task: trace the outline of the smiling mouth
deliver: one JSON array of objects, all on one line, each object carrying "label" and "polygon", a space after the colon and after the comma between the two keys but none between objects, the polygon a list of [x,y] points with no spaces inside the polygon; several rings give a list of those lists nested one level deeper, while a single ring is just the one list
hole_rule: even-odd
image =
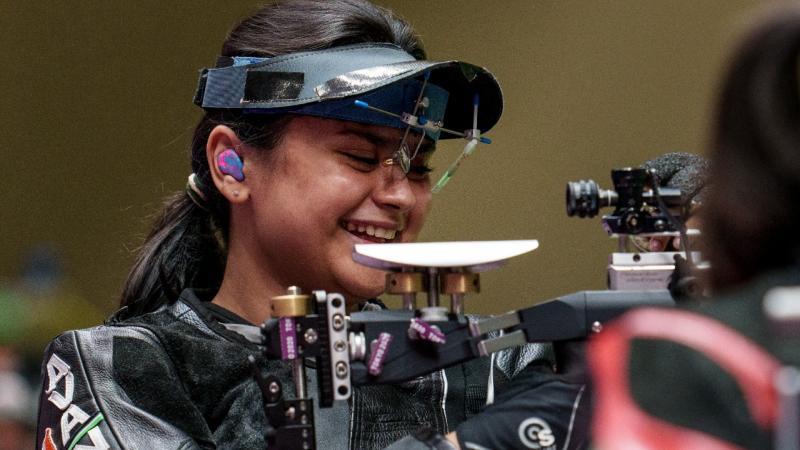
[{"label": "smiling mouth", "polygon": [[399,231],[395,229],[389,229],[378,227],[371,225],[366,225],[347,221],[343,221],[340,225],[341,227],[351,234],[361,239],[377,243],[389,243],[394,241],[399,235]]}]

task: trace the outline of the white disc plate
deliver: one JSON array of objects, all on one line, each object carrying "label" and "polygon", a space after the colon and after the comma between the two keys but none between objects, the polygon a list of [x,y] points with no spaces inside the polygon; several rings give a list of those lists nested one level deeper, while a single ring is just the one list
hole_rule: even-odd
[{"label": "white disc plate", "polygon": [[501,264],[507,259],[535,250],[539,245],[537,240],[507,240],[503,241],[475,241],[381,244],[359,244],[355,245],[353,257],[357,262],[372,267],[384,269],[399,269],[405,267],[468,268],[474,267],[478,269],[488,270]]}]

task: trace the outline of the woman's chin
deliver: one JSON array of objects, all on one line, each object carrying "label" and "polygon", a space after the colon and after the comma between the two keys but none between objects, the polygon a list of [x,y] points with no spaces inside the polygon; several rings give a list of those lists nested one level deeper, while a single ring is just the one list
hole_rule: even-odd
[{"label": "woman's chin", "polygon": [[358,289],[351,291],[349,296],[352,300],[357,301],[361,301],[376,298],[382,295],[385,291],[384,286],[382,285],[379,287],[359,287]]},{"label": "woman's chin", "polygon": [[346,296],[349,301],[361,301],[377,297],[381,295],[385,292],[385,272],[375,271],[377,274],[371,273],[368,275],[358,277],[354,277],[347,283],[342,283],[342,286],[346,292],[341,293]]}]

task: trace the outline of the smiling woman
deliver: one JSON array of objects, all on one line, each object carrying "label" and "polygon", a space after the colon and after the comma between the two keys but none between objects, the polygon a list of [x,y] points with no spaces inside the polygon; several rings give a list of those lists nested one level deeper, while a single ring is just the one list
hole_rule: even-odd
[{"label": "smiling woman", "polygon": [[[39,443],[72,448],[79,444],[99,448],[266,448],[270,428],[248,359],[260,349],[237,331],[270,319],[270,299],[291,287],[341,293],[352,307],[382,308],[374,298],[384,291],[384,273],[356,263],[351,256],[356,243],[414,242],[425,222],[433,194],[427,162],[439,138],[466,137],[473,147],[500,118],[503,100],[497,80],[486,69],[458,61],[430,62],[408,23],[364,0],[287,0],[265,6],[232,29],[215,67],[202,70],[195,101],[205,111],[191,142],[191,171],[186,190],[171,197],[142,247],[125,284],[120,309],[105,326],[65,333],[48,346],[39,421]],[[494,397],[501,399],[504,385],[510,389],[545,383],[556,395],[545,414],[564,416],[548,425],[559,439],[568,439],[580,386],[549,378],[549,346],[533,345],[521,350],[440,371],[401,385],[372,386],[355,389],[350,403],[313,412],[320,448],[378,449],[428,426],[434,430],[402,448],[438,448],[480,441],[480,434],[462,426]],[[255,363],[290,388],[292,365],[260,358]]]},{"label": "smiling woman", "polygon": [[[239,152],[244,160],[246,183],[226,182],[226,177],[215,174],[215,181],[222,192],[237,191],[238,195],[227,195],[231,208],[231,231],[228,242],[228,260],[224,280],[213,302],[222,305],[254,323],[262,322],[269,314],[269,305],[263,299],[282,294],[288,286],[297,285],[305,290],[320,289],[342,293],[353,304],[382,294],[384,286],[384,273],[355,263],[351,256],[354,244],[370,242],[408,242],[414,240],[423,226],[431,197],[429,180],[425,174],[404,174],[398,165],[384,163],[397,149],[403,133],[400,129],[300,115],[290,121],[284,130],[282,138],[266,159],[257,157],[259,150],[248,146],[239,146]],[[239,145],[236,136],[228,129],[218,128],[209,137],[210,146],[219,151]],[[247,291],[242,290],[241,280],[247,280]],[[420,162],[411,167],[424,167]]]}]

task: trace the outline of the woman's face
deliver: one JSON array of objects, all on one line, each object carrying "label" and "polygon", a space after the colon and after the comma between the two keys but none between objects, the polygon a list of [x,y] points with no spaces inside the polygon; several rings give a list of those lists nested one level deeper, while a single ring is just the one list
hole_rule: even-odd
[{"label": "woman's face", "polygon": [[[433,146],[425,142],[407,178],[396,165],[381,165],[398,149],[403,130],[299,115],[289,123],[282,140],[267,158],[246,158],[245,165],[251,200],[242,206],[247,209],[242,226],[230,231],[245,234],[262,275],[283,290],[290,285],[297,285],[307,292],[318,289],[342,293],[350,300],[370,298],[384,292],[385,273],[359,265],[352,260],[353,244],[414,241],[424,223],[431,199],[430,182],[425,170],[425,161]],[[419,137],[411,133],[409,147],[413,149]]]}]

